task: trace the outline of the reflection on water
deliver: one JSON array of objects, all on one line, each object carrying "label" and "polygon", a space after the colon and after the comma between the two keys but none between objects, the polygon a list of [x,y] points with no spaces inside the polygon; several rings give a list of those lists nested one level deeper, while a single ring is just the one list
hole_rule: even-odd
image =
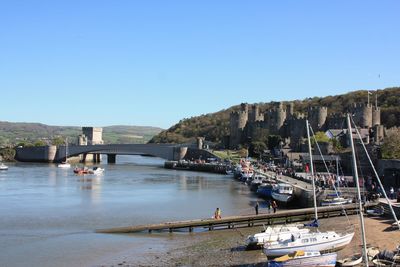
[{"label": "reflection on water", "polygon": [[87,266],[101,255],[109,256],[130,247],[136,246],[139,241],[143,244],[163,243],[169,235],[160,235],[161,240],[135,235],[120,236],[93,234],[94,229],[140,224],[211,217],[216,207],[220,207],[224,216],[252,211],[251,203],[256,197],[249,192],[247,187],[226,176],[221,175],[162,169],[163,160],[153,158],[119,156],[115,165],[103,164],[104,174],[99,176],[92,175],[78,176],[73,173],[72,168],[68,170],[58,168],[53,164],[34,164],[22,163],[10,164],[10,169],[6,172],[0,172],[0,251],[0,264],[6,266]]}]

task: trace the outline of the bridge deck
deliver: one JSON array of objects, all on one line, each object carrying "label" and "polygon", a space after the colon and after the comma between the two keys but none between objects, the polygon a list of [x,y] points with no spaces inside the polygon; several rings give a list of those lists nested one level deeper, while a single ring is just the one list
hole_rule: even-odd
[{"label": "bridge deck", "polygon": [[[96,233],[127,233],[147,231],[149,232],[166,230],[172,232],[173,230],[186,228],[191,232],[195,228],[199,227],[211,230],[215,228],[222,229],[247,226],[249,227],[257,225],[268,224],[289,223],[310,220],[314,217],[314,208],[307,208],[305,209],[301,209],[282,211],[278,211],[277,213],[273,213],[254,215],[232,216],[216,220],[217,219],[200,219],[184,221],[167,222],[163,223],[143,225],[131,226],[97,230]],[[318,207],[318,213],[321,218],[326,217],[340,216],[344,215],[342,207]],[[351,204],[343,206],[343,207],[348,215],[357,213],[357,204]],[[374,204],[367,204],[367,206],[376,205]]]}]

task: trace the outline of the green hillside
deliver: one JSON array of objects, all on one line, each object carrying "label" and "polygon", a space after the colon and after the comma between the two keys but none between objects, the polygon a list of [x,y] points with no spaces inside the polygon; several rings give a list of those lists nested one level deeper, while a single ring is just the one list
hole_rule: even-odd
[{"label": "green hillside", "polygon": [[[69,141],[73,143],[76,142],[78,135],[81,134],[81,127],[69,126],[53,126],[37,123],[17,123],[0,121],[0,147],[12,145],[11,146],[22,143],[32,144],[40,140],[50,144],[55,137],[61,137],[63,138],[68,137]],[[111,126],[103,127],[103,139],[106,144],[111,143],[146,143],[155,135],[161,132],[162,128],[142,126],[125,126],[120,125],[116,126]]]},{"label": "green hillside", "polygon": [[[152,139],[150,142],[159,143],[181,143],[193,141],[198,136],[204,136],[208,141],[217,142],[221,142],[224,136],[229,135],[229,117],[231,112],[239,109],[240,105],[236,105],[224,110],[213,113],[190,118],[184,119],[167,130],[163,131]],[[294,112],[306,113],[307,109],[312,106],[327,106],[329,114],[336,113],[345,113],[353,103],[366,103],[367,99],[368,91],[364,90],[360,90],[345,94],[332,96],[307,98],[303,100],[286,101],[285,103],[294,102]],[[381,108],[381,123],[388,128],[395,126],[400,126],[400,87],[395,87],[382,90],[371,91],[373,94],[370,101],[374,103],[376,91],[378,94],[378,104]],[[261,112],[273,108],[276,102],[270,102],[268,103],[259,103]]]}]

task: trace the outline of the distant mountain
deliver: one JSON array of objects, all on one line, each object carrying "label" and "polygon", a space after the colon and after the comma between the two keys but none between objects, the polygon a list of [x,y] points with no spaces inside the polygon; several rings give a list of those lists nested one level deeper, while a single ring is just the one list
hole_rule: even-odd
[{"label": "distant mountain", "polygon": [[[81,127],[69,126],[51,126],[39,123],[17,123],[2,121],[0,121],[0,146],[13,145],[23,142],[28,143],[33,143],[38,140],[42,140],[46,142],[51,142],[52,139],[56,137],[68,138],[71,142],[76,142],[78,135],[82,133]],[[163,129],[157,127],[143,126],[125,126],[120,125],[116,126],[111,126],[103,127],[103,139],[105,143],[146,143],[155,135],[161,132]]]},{"label": "distant mountain", "polygon": [[[229,135],[229,120],[231,112],[239,110],[240,106],[239,104],[217,112],[190,118],[184,119],[167,130],[163,131],[149,141],[155,143],[182,143],[194,141],[196,137],[201,136],[206,138],[206,140],[214,142],[221,142],[225,136]],[[328,107],[328,114],[337,113],[345,113],[353,103],[367,103],[368,90],[360,90],[345,94],[332,96],[307,98],[303,100],[284,101],[285,104],[294,103],[294,112],[306,113],[309,107],[322,106]],[[375,94],[378,93],[378,104],[381,108],[381,123],[388,128],[395,126],[400,126],[400,87],[395,87],[382,90],[370,91],[373,94],[370,99],[371,103],[375,103]],[[259,103],[261,112],[274,108],[276,102],[262,103]]]}]

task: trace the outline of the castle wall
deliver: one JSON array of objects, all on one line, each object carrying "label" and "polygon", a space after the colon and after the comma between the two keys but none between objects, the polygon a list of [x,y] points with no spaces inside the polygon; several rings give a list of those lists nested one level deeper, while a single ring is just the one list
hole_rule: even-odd
[{"label": "castle wall", "polygon": [[[328,111],[327,107],[313,107],[308,110],[307,116],[296,114],[294,112],[294,105],[291,103],[285,107],[281,101],[275,108],[262,114],[259,109],[259,105],[252,105],[250,112],[247,104],[242,104],[240,111],[231,114],[230,121],[230,136],[229,138],[230,148],[237,148],[239,145],[253,137],[258,128],[268,129],[270,135],[279,135],[290,140],[291,149],[299,150],[306,134],[305,127],[305,118],[307,117],[314,131],[324,131],[328,129],[341,129],[346,128],[345,114],[335,114],[328,116]],[[355,122],[358,127],[365,128],[370,128],[376,125],[380,125],[380,111],[379,107],[372,107],[371,105],[357,104],[350,108]],[[383,135],[380,127],[376,128],[376,135],[375,140],[379,141]]]}]

